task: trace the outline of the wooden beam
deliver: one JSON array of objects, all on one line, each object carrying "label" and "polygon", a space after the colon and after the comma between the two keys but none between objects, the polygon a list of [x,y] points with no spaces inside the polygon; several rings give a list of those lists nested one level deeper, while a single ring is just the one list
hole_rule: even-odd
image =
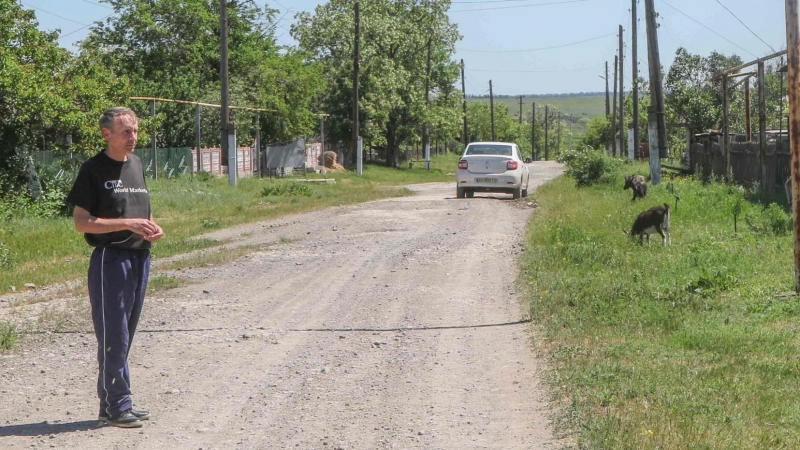
[{"label": "wooden beam", "polygon": [[747,67],[755,65],[761,62],[764,62],[777,57],[787,54],[786,49],[781,51],[777,52],[759,59],[746,63],[740,65],[730,69],[728,69],[712,77],[709,81],[716,81],[720,80],[724,76],[734,74],[740,70]]}]

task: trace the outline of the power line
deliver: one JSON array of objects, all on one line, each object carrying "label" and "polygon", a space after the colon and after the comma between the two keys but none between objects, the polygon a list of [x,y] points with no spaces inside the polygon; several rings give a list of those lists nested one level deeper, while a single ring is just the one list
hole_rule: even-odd
[{"label": "power line", "polygon": [[465,69],[465,71],[482,72],[507,73],[541,73],[564,72],[572,72],[583,71],[596,70],[596,65],[591,66],[593,67],[589,67],[566,69],[559,69],[537,70],[505,70],[483,69]]},{"label": "power line", "polygon": [[73,20],[59,15],[43,9],[35,7],[24,2],[19,2],[23,5],[35,10],[40,11],[67,21],[80,25],[90,26],[83,23],[79,22]]},{"label": "power line", "polygon": [[487,8],[469,9],[448,11],[451,13],[465,12],[484,11],[492,10],[509,9],[522,8],[542,6],[566,4],[593,1],[591,0],[568,0],[568,1],[541,3],[525,5],[512,6],[500,7]]},{"label": "power line", "polygon": [[580,41],[561,45],[533,49],[521,50],[482,50],[466,49],[460,48],[457,50],[470,52],[489,53],[512,53],[531,52],[554,49],[566,47],[580,44],[601,39],[612,36],[616,36],[616,32]]},{"label": "power line", "polygon": [[708,30],[740,49],[756,58],[759,57],[740,46],[724,36],[723,36],[717,32],[678,9],[663,0],[661,2],[696,23]]},{"label": "power line", "polygon": [[86,3],[87,3],[102,7],[104,8],[113,10],[113,8],[105,5],[101,4],[88,0],[81,0],[83,1]]},{"label": "power line", "polygon": [[92,24],[86,25],[82,27],[65,34],[59,36],[59,40],[78,32],[95,24],[104,20],[109,17],[110,17],[115,14],[113,13],[99,19]]},{"label": "power line", "polygon": [[719,4],[727,11],[738,21],[749,31],[763,43],[769,47],[774,53],[776,50],[759,36],[751,29],[740,19],[729,9],[723,4],[722,4],[720,0],[716,0],[718,4]]}]

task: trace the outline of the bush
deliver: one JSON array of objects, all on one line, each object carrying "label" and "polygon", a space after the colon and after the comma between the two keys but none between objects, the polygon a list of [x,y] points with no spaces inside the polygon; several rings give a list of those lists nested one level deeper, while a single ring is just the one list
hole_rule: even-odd
[{"label": "bush", "polygon": [[763,234],[783,235],[792,231],[793,227],[792,216],[784,211],[779,205],[772,203],[767,208],[760,212],[756,211],[751,211],[745,216],[745,220],[748,226],[755,232]]},{"label": "bush", "polygon": [[559,156],[558,161],[563,163],[567,166],[566,174],[575,179],[578,186],[583,187],[598,183],[611,183],[613,178],[613,174],[617,172],[621,162],[618,160],[610,157],[602,151],[594,150],[589,147],[564,152]]},{"label": "bush", "polygon": [[7,350],[12,348],[17,340],[19,335],[14,325],[6,322],[0,322],[0,350]]},{"label": "bush", "polygon": [[296,182],[282,182],[267,186],[262,189],[261,196],[293,196],[297,195],[306,196],[310,196],[314,193],[311,188],[304,184]]}]

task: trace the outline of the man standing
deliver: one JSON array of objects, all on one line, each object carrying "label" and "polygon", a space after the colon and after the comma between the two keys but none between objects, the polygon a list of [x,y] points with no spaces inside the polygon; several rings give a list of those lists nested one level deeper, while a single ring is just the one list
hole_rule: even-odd
[{"label": "man standing", "polygon": [[129,428],[142,427],[142,421],[150,418],[147,411],[133,409],[131,397],[128,354],[142,308],[149,274],[151,244],[164,235],[163,230],[153,221],[149,197],[141,161],[133,153],[138,139],[138,119],[132,110],[122,107],[115,107],[104,111],[99,120],[102,136],[107,142],[107,149],[84,162],[67,199],[74,207],[73,216],[76,230],[83,233],[88,244],[94,248],[90,261],[88,275],[88,287],[94,327],[98,344],[99,373],[97,387],[100,404],[99,420],[114,426]]}]

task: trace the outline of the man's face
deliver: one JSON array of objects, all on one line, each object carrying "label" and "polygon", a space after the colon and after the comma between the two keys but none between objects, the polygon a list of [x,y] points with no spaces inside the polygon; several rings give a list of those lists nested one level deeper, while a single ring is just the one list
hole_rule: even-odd
[{"label": "man's face", "polygon": [[104,128],[101,130],[104,139],[108,142],[109,148],[114,151],[123,151],[129,153],[134,151],[138,140],[138,123],[135,117],[128,115],[122,115],[116,117],[111,129]]}]

